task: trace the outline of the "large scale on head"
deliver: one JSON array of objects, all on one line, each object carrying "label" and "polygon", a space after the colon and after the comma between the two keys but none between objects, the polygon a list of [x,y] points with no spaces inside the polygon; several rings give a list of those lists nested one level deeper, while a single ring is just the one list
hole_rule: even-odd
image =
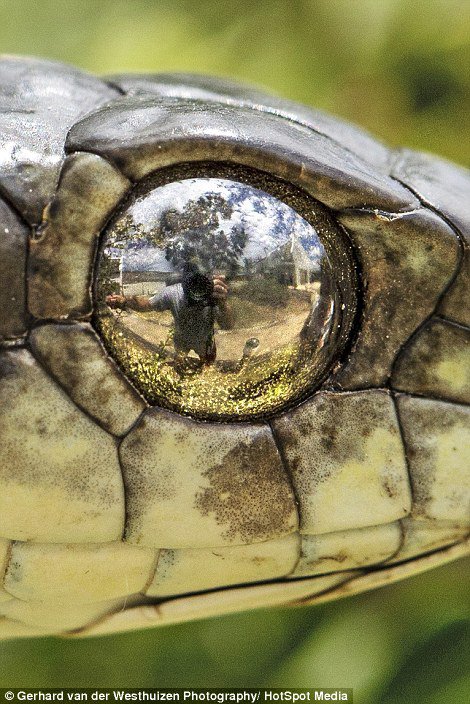
[{"label": "large scale on head", "polygon": [[29,59],[4,58],[0,63],[0,256],[2,261],[0,343],[0,638],[49,634],[92,635],[169,623],[260,606],[318,602],[378,586],[468,553],[470,524],[470,301],[469,172],[434,157],[405,150],[391,151],[355,127],[318,112],[222,80],[183,75],[93,77],[63,65]]}]

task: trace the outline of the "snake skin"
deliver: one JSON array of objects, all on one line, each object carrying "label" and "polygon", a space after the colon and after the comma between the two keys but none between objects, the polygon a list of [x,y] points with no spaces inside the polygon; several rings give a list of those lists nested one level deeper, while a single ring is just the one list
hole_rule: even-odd
[{"label": "snake skin", "polygon": [[[385,584],[468,553],[470,524],[470,173],[436,157],[405,150],[390,150],[359,129],[330,116],[225,80],[187,75],[119,76],[101,80],[64,65],[32,59],[5,58],[0,61],[0,309],[0,638],[58,634],[83,636],[154,626],[260,606],[320,602]],[[229,162],[265,171],[293,183],[327,206],[347,232],[361,268],[362,306],[354,343],[320,388],[306,401],[266,422],[205,424],[156,407],[149,407],[110,359],[91,325],[93,264],[100,232],[131,187],[156,169],[184,162]]]}]

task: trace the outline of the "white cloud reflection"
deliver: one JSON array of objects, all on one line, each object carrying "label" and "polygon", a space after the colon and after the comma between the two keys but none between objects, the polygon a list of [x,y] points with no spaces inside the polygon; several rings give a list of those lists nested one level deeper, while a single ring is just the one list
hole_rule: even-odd
[{"label": "white cloud reflection", "polygon": [[[220,178],[194,178],[170,183],[158,188],[136,200],[123,217],[130,216],[141,234],[140,243],[128,242],[121,251],[123,269],[127,271],[152,271],[170,272],[175,270],[165,258],[164,250],[145,244],[145,235],[158,228],[161,217],[168,210],[182,212],[190,201],[197,201],[201,196],[215,194],[227,200],[234,212],[229,219],[220,219],[220,229],[227,235],[234,227],[241,226],[249,236],[241,258],[259,261],[290,241],[299,242],[311,261],[313,270],[319,268],[320,260],[325,253],[315,230],[310,224],[289,206],[267,193],[248,185]],[[120,231],[118,221],[116,231]]]}]

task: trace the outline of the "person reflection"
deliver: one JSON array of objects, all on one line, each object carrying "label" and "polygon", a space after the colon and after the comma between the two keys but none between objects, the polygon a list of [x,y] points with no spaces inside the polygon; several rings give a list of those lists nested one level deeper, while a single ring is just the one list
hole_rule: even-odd
[{"label": "person reflection", "polygon": [[227,302],[228,289],[223,276],[208,276],[201,271],[197,264],[187,263],[184,267],[181,283],[166,286],[161,292],[151,297],[141,296],[128,297],[114,294],[106,297],[106,302],[111,308],[124,307],[139,311],[171,311],[174,321],[174,342],[175,350],[178,355],[187,355],[192,349],[199,357],[202,364],[207,365],[214,363],[217,354],[214,336],[214,327],[216,322],[223,329],[230,329],[233,323],[230,308]]}]

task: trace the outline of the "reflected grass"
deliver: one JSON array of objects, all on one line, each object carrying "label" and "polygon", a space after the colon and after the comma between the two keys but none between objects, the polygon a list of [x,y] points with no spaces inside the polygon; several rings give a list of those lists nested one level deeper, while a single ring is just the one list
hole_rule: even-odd
[{"label": "reflected grass", "polygon": [[107,314],[99,315],[96,325],[108,350],[124,372],[149,402],[199,418],[236,419],[254,418],[272,412],[293,399],[298,398],[309,388],[323,359],[324,351],[297,337],[290,342],[261,354],[230,361],[226,359],[211,365],[201,365],[198,358],[186,355],[180,358],[175,354],[170,327],[166,338],[153,345],[133,333],[119,315]]}]

